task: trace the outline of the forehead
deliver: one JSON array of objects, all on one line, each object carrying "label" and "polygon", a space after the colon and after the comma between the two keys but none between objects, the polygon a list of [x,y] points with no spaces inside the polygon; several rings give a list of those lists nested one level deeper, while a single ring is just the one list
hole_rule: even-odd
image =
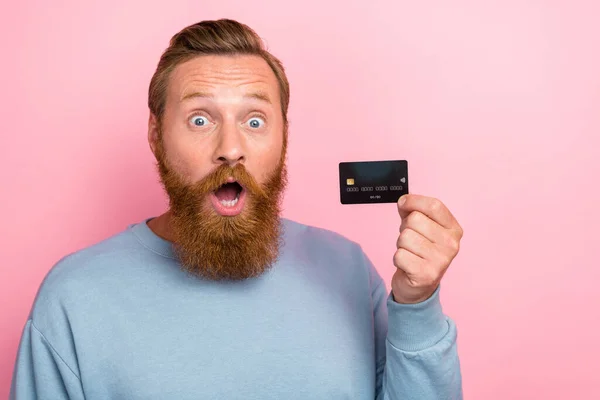
[{"label": "forehead", "polygon": [[274,104],[279,104],[279,90],[277,78],[268,64],[262,57],[251,55],[205,55],[196,57],[177,66],[172,73],[168,85],[168,98],[180,103],[188,95],[199,92],[211,94],[217,96],[221,93],[236,94],[242,96],[247,93],[254,92],[266,93]]}]

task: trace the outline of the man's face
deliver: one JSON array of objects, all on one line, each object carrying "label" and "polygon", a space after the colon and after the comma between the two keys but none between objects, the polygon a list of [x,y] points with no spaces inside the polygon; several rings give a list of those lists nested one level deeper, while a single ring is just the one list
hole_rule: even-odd
[{"label": "man's face", "polygon": [[259,275],[273,263],[278,254],[280,230],[279,218],[279,205],[286,181],[285,160],[285,135],[277,78],[265,60],[256,56],[211,56],[198,56],[176,67],[169,79],[164,116],[160,125],[151,117],[149,136],[151,146],[157,158],[162,181],[169,196],[172,214],[171,226],[174,231],[176,246],[183,265],[187,270],[211,279],[242,279]]}]

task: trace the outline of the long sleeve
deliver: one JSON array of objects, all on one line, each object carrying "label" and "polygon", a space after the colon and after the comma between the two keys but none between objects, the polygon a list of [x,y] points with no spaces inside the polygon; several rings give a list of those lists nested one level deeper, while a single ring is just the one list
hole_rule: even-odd
[{"label": "long sleeve", "polygon": [[28,320],[24,329],[17,356],[9,398],[11,400],[61,400],[65,399],[78,400],[85,399],[80,380],[72,369],[56,351],[32,322]]},{"label": "long sleeve", "polygon": [[457,331],[454,322],[443,313],[439,297],[440,287],[427,301],[409,305],[396,303],[388,292],[382,279],[367,258],[371,271],[372,295],[374,311],[376,360],[376,400],[463,400],[462,380],[457,347]]}]

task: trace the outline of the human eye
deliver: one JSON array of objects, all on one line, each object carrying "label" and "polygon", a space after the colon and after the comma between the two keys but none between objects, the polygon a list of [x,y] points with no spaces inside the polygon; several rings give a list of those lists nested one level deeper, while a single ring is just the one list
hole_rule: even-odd
[{"label": "human eye", "polygon": [[207,117],[200,115],[194,115],[189,120],[191,125],[197,127],[204,127],[208,125],[209,125],[209,121]]},{"label": "human eye", "polygon": [[265,126],[265,119],[260,116],[253,116],[247,122],[249,127],[255,129],[259,129]]}]

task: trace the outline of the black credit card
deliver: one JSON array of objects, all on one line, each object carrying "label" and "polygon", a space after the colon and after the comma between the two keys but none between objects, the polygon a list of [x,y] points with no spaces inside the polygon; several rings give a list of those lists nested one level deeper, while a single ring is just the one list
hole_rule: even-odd
[{"label": "black credit card", "polygon": [[339,162],[340,198],[342,204],[394,203],[403,195],[408,193],[408,164],[406,160],[390,160],[386,161]]}]

